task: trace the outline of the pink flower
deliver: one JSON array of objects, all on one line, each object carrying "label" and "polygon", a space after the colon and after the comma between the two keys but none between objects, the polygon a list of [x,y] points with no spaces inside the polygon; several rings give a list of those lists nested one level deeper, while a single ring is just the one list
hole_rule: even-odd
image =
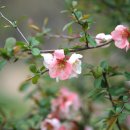
[{"label": "pink flower", "polygon": [[55,118],[51,119],[46,119],[42,122],[41,126],[41,130],[60,130],[61,125],[59,120]]},{"label": "pink flower", "polygon": [[79,98],[77,94],[73,92],[71,92],[66,88],[62,88],[60,91],[60,96],[59,94],[58,98],[52,100],[52,112],[56,112],[58,116],[62,118],[70,116],[71,110],[74,111],[78,111],[81,106]]},{"label": "pink flower", "polygon": [[130,32],[127,27],[126,27],[122,25],[118,25],[112,33],[111,31],[112,38],[115,42],[115,46],[121,49],[122,49],[126,48],[126,52],[130,47],[128,39],[130,36]]},{"label": "pink flower", "polygon": [[81,65],[81,60],[78,60],[83,57],[82,55],[74,53],[74,55],[73,53],[69,59],[69,63],[73,64],[72,65],[72,72],[70,76],[71,77],[77,77],[79,73],[80,75],[81,73],[81,68],[82,70]]},{"label": "pink flower", "polygon": [[44,58],[44,62],[43,62],[45,66],[45,67],[49,69],[49,74],[51,78],[55,78],[57,79],[64,80],[68,79],[72,77],[77,77],[77,75],[81,73],[81,61],[78,59],[83,57],[82,56],[82,55],[73,53],[72,56],[69,57],[65,56],[64,51],[65,50],[60,49],[62,50],[55,50],[53,54],[48,53],[46,54],[42,54],[43,58]]},{"label": "pink flower", "polygon": [[86,130],[92,130],[94,129],[90,126],[86,126],[85,129]]},{"label": "pink flower", "polygon": [[[100,33],[96,35],[96,41],[97,45],[101,45],[108,41],[110,41],[112,38],[112,36],[108,34],[106,36],[104,33]],[[109,45],[104,46],[102,47],[107,47],[111,44],[107,44]]]}]

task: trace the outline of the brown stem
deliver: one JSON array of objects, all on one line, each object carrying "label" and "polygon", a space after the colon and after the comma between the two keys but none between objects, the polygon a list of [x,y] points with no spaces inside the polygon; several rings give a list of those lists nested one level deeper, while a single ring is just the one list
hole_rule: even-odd
[{"label": "brown stem", "polygon": [[[103,78],[104,78],[107,90],[109,98],[110,101],[113,107],[114,108],[115,108],[115,104],[114,104],[112,96],[110,92],[109,91],[109,87],[110,89],[107,79],[105,71],[103,74]],[[119,120],[117,118],[116,124],[119,130],[123,130],[122,129],[119,123]]]},{"label": "brown stem", "polygon": [[[70,53],[71,52],[79,52],[80,51],[94,49],[99,48],[107,45],[111,43],[113,40],[109,40],[111,41],[108,41],[103,44],[99,45],[95,47],[91,46],[93,47],[84,46],[80,48],[75,48],[71,49],[73,48],[68,49]],[[57,49],[53,50],[40,50],[40,53],[52,53]],[[32,54],[29,50],[28,54]]]}]

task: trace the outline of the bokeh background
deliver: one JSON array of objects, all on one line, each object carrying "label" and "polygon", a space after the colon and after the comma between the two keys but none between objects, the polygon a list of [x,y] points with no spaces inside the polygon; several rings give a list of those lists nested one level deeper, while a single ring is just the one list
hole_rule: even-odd
[{"label": "bokeh background", "polygon": [[[60,11],[66,9],[65,0],[0,0],[0,6],[7,6],[2,11],[4,15],[5,15],[11,20],[20,20],[19,26],[21,30],[25,35],[27,37],[31,35],[31,31],[28,25],[28,21],[31,20],[35,23],[41,28],[43,24],[43,20],[47,17],[49,19],[48,23],[48,27],[52,28],[52,34],[66,34],[66,32],[63,32],[62,29],[65,24],[71,20],[68,14],[61,14]],[[120,24],[124,24],[129,26],[130,14],[130,0],[97,0],[99,1],[93,0],[79,0],[80,8],[92,16],[94,23],[93,21],[92,27],[89,31],[94,37],[98,33],[104,32],[109,34],[114,29],[116,25]],[[18,62],[14,63],[9,62],[0,73],[0,107],[5,109],[10,112],[15,113],[16,116],[20,116],[29,110],[29,105],[30,107],[31,102],[27,100],[24,100],[24,94],[18,91],[20,85],[26,78],[30,73],[28,67],[24,62],[24,60],[19,60]],[[114,43],[108,48],[103,48],[87,51],[82,52],[84,56],[83,61],[85,63],[98,65],[103,59],[107,60],[110,64],[115,65],[121,65],[121,70],[124,66],[125,69],[130,71],[129,66],[129,52],[126,54],[125,50],[120,50],[114,47]],[[14,37],[18,40],[23,40],[16,31],[15,29],[9,28],[5,28],[2,26],[8,24],[1,19],[0,20],[0,45],[2,48],[7,37]],[[43,49],[53,49],[63,45],[67,41],[60,39],[56,39],[45,39]],[[77,33],[81,28],[77,25],[74,25],[73,28]],[[84,85],[82,84],[86,82],[79,82],[82,80],[78,80],[79,85]],[[76,83],[72,85],[77,85]]]}]

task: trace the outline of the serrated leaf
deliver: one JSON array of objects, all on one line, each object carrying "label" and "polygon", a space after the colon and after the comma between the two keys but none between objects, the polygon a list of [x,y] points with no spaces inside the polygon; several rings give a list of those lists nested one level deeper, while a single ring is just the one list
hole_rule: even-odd
[{"label": "serrated leaf", "polygon": [[40,54],[40,50],[37,48],[32,48],[32,50],[31,51],[34,56],[38,56]]},{"label": "serrated leaf", "polygon": [[68,23],[63,27],[63,31],[64,31],[74,23],[74,21],[72,21]]}]

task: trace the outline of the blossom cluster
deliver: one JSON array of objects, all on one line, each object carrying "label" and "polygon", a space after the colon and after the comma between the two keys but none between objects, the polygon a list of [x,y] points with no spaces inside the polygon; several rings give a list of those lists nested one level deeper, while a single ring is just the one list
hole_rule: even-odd
[{"label": "blossom cluster", "polygon": [[[80,55],[82,54],[78,54],[74,53],[70,56],[66,55],[65,54],[63,49],[59,49],[61,50],[55,50],[54,53],[44,53],[40,55],[42,55],[44,59],[43,63],[45,67],[49,70],[49,74],[51,78],[56,78],[58,82],[59,78],[60,80],[64,80],[69,79],[73,77],[78,77],[78,74],[81,74],[81,63],[82,63],[80,59],[84,56]],[[96,41],[97,45],[101,45],[105,43],[109,43],[109,40],[111,43],[112,39],[115,43],[115,46],[121,49],[126,49],[126,52],[130,47],[129,39],[130,37],[130,33],[129,28],[123,25],[118,25],[115,29],[115,30],[110,33],[112,34],[107,34],[107,35],[103,33],[100,33],[96,35]],[[111,44],[106,44],[106,45],[102,47],[107,47]]]},{"label": "blossom cluster", "polygon": [[[52,100],[51,105],[51,112],[47,117],[41,124],[41,130],[78,130],[78,126],[77,123],[80,119],[79,120],[79,115],[78,113],[81,107],[81,102],[78,95],[74,92],[69,91],[68,89],[63,87],[64,88],[61,88],[59,92],[59,96],[55,99]],[[87,130],[88,126],[84,129]]]},{"label": "blossom cluster", "polygon": [[126,49],[126,52],[130,47],[130,41],[129,40],[130,36],[130,32],[128,28],[129,27],[127,27],[123,25],[118,25],[115,29],[115,30],[111,32],[111,36],[110,34],[105,35],[104,33],[97,34],[96,37],[96,41],[98,45],[104,44],[105,40],[106,41],[114,40],[115,44],[115,46],[121,49]]},{"label": "blossom cluster", "polygon": [[57,80],[61,79],[59,80],[65,80],[73,77],[77,77],[81,72],[81,62],[80,58],[84,57],[80,54],[73,53],[71,56],[66,56],[63,49],[59,49],[61,50],[55,50],[53,54],[49,53],[43,54],[42,55],[44,59],[43,63],[48,70],[49,70],[49,74],[51,78],[56,78]]}]

